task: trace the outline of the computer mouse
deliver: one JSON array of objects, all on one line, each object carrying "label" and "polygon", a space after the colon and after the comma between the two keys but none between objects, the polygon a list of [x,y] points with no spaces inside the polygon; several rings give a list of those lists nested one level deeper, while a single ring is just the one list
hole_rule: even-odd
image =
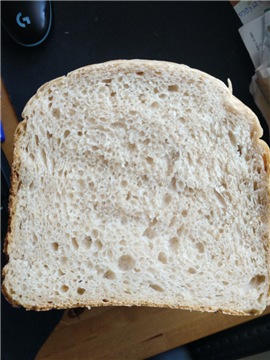
[{"label": "computer mouse", "polygon": [[52,20],[52,8],[51,1],[43,1],[1,1],[2,14],[1,17],[3,26],[14,41],[21,45],[29,47],[35,46],[41,44],[47,37],[50,31]]}]

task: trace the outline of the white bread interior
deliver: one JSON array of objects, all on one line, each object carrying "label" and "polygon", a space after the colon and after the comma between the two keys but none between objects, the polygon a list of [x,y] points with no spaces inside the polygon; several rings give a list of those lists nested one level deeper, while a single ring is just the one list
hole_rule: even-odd
[{"label": "white bread interior", "polygon": [[260,138],[263,132],[254,113],[236,98],[222,82],[209,75],[186,66],[165,62],[141,60],[123,60],[88,66],[77,70],[43,85],[27,104],[23,113],[24,120],[17,128],[15,142],[12,185],[10,200],[10,225],[6,243],[6,250],[9,260],[3,271],[3,292],[10,302],[28,309],[43,310],[84,306],[88,307],[106,305],[141,305],[191,309],[248,315],[262,312],[268,303],[269,290],[269,148]]}]

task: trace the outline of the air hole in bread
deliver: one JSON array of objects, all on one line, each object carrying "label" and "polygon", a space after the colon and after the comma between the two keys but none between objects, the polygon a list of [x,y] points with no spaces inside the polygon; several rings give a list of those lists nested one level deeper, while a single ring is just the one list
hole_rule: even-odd
[{"label": "air hole in bread", "polygon": [[52,245],[52,249],[55,251],[57,251],[59,248],[59,244],[56,242],[54,242],[50,245]]},{"label": "air hole in bread", "polygon": [[259,189],[258,182],[256,181],[254,181],[253,186],[254,191],[258,190]]},{"label": "air hole in bread", "polygon": [[95,124],[96,123],[96,119],[92,117],[90,117],[89,119],[88,117],[88,122],[92,124]]},{"label": "air hole in bread", "polygon": [[171,182],[171,188],[174,190],[176,190],[176,178],[174,177],[172,177]]},{"label": "air hole in bread", "polygon": [[84,247],[86,250],[90,249],[91,245],[92,245],[93,241],[91,237],[92,236],[87,236],[83,239],[82,243]]},{"label": "air hole in bread", "polygon": [[149,145],[151,142],[152,141],[148,138],[147,138],[143,140],[143,144],[145,145]]},{"label": "air hole in bread", "polygon": [[65,130],[64,134],[64,138],[66,138],[70,135],[70,131],[69,130]]},{"label": "air hole in bread", "polygon": [[106,84],[110,84],[112,81],[112,79],[105,79],[101,81]]},{"label": "air hole in bread", "polygon": [[204,245],[202,242],[199,242],[195,244],[197,249],[199,253],[204,253],[205,250]]},{"label": "air hole in bread", "polygon": [[181,117],[177,120],[179,120],[179,122],[183,124],[186,123],[186,119],[187,118]]},{"label": "air hole in bread", "polygon": [[257,287],[263,283],[265,282],[266,278],[264,275],[257,275],[253,277],[250,281],[250,286],[253,287]]},{"label": "air hole in bread", "polygon": [[80,247],[79,246],[78,243],[76,239],[76,238],[73,237],[72,240],[72,245],[75,251],[76,250]]},{"label": "air hole in bread", "polygon": [[195,274],[197,271],[195,268],[191,267],[188,269],[188,272],[191,274]]},{"label": "air hole in bread", "polygon": [[94,243],[95,248],[99,250],[101,250],[103,246],[103,244],[100,240],[96,240]]},{"label": "air hole in bread", "polygon": [[138,71],[140,72],[136,72],[137,75],[142,76],[144,75],[144,72],[142,71]]},{"label": "air hole in bread", "polygon": [[[147,176],[148,175],[142,175],[141,179],[145,182],[147,182],[149,180]],[[140,182],[138,182],[138,185],[142,183]]]},{"label": "air hole in bread", "polygon": [[149,226],[151,227],[155,226],[158,222],[157,218],[155,217],[149,222]]},{"label": "air hole in bread", "polygon": [[229,283],[228,281],[222,281],[222,284],[226,286],[230,284]]},{"label": "air hole in bread", "polygon": [[164,197],[164,201],[165,205],[169,205],[172,199],[171,195],[169,194],[165,194]]},{"label": "air hole in bread", "polygon": [[60,289],[62,293],[66,293],[69,289],[69,287],[68,286],[64,284],[65,285],[62,285]]},{"label": "air hole in bread", "polygon": [[74,198],[74,193],[72,192],[70,192],[66,194],[67,198],[71,200]]},{"label": "air hole in bread", "polygon": [[82,136],[83,135],[82,131],[79,131],[77,132],[78,136]]},{"label": "air hole in bread", "polygon": [[176,216],[173,216],[170,221],[169,223],[169,227],[174,227],[175,223],[176,225],[177,220]]},{"label": "air hole in bread", "polygon": [[116,95],[116,92],[111,92],[110,96],[113,97]]},{"label": "air hole in bread", "polygon": [[47,130],[46,135],[47,139],[50,140],[48,139],[52,138],[52,134],[48,131]]},{"label": "air hole in bread", "polygon": [[230,141],[233,146],[236,146],[237,143],[236,138],[232,131],[230,129],[228,133],[228,134]]},{"label": "air hole in bread", "polygon": [[99,233],[97,229],[93,229],[92,232],[93,237],[97,238]]},{"label": "air hole in bread", "polygon": [[137,147],[136,144],[132,143],[128,143],[128,149],[132,152],[134,152],[135,151]]},{"label": "air hole in bread", "polygon": [[128,184],[126,180],[122,180],[121,182],[121,186],[124,187],[126,187]]},{"label": "air hole in bread", "polygon": [[153,239],[156,235],[155,231],[151,228],[153,227],[147,227],[143,233],[143,236],[145,236],[149,239]]},{"label": "air hole in bread", "polygon": [[75,116],[76,115],[76,111],[73,109],[69,109],[69,115],[71,116]]},{"label": "air hole in bread", "polygon": [[109,280],[114,280],[116,278],[116,274],[111,270],[107,270],[104,274],[104,278],[108,279]]},{"label": "air hole in bread", "polygon": [[167,264],[167,257],[165,253],[164,252],[160,252],[158,256],[158,259],[161,263],[166,264]]},{"label": "air hole in bread", "polygon": [[68,258],[66,257],[61,257],[61,259],[60,260],[62,264],[67,264],[68,260]]},{"label": "air hole in bread", "polygon": [[159,108],[159,103],[155,101],[155,103],[154,101],[151,105],[152,108]]},{"label": "air hole in bread", "polygon": [[162,287],[156,284],[150,284],[149,287],[156,291],[161,292],[165,291],[164,290]]},{"label": "air hole in bread", "polygon": [[169,85],[168,87],[168,91],[173,92],[178,92],[179,88],[178,89],[178,85]]},{"label": "air hole in bread", "polygon": [[179,226],[181,227],[177,229],[177,235],[180,237],[183,233],[185,229],[184,223],[183,225]]},{"label": "air hole in bread", "polygon": [[111,125],[112,127],[117,128],[122,128],[126,129],[126,124],[124,122],[118,121],[117,122],[113,122]]},{"label": "air hole in bread", "polygon": [[110,301],[107,299],[102,299],[102,302],[106,303]]},{"label": "air hole in bread", "polygon": [[[85,187],[85,181],[83,179],[79,179],[77,183],[78,183],[78,188],[79,186],[80,190],[83,190]],[[84,193],[80,193],[81,197],[85,196],[84,195]]]},{"label": "air hole in bread", "polygon": [[155,160],[151,157],[149,155],[146,159],[147,163],[151,165],[153,165],[154,161]]},{"label": "air hole in bread", "polygon": [[54,108],[52,111],[53,118],[54,116],[56,119],[60,119],[61,115],[61,113],[59,109],[58,108]]},{"label": "air hole in bread", "polygon": [[35,138],[35,143],[38,148],[39,145],[39,139],[38,135],[35,135],[34,140]]},{"label": "air hole in bread", "polygon": [[86,265],[87,265],[88,268],[91,269],[93,268],[93,264],[92,261],[88,260]]},{"label": "air hole in bread", "polygon": [[79,295],[83,295],[84,294],[86,290],[83,288],[79,287],[77,288],[77,292]]},{"label": "air hole in bread", "polygon": [[47,167],[47,155],[45,151],[44,150],[43,148],[41,151],[41,157],[43,162],[46,167]]},{"label": "air hole in bread", "polygon": [[58,269],[58,275],[61,276],[65,275],[65,273],[60,269]]},{"label": "air hole in bread", "polygon": [[185,208],[181,213],[182,217],[186,218],[185,217],[187,216],[188,212]]},{"label": "air hole in bread", "polygon": [[135,266],[135,261],[133,257],[129,255],[123,255],[119,258],[118,262],[118,266],[121,270],[126,271],[132,270]]},{"label": "air hole in bread", "polygon": [[237,145],[237,150],[240,156],[242,155],[242,153],[243,147],[241,145]]},{"label": "air hole in bread", "polygon": [[[100,275],[104,273],[104,271],[100,266],[96,265],[95,268],[97,274]],[[94,252],[94,257],[97,257],[98,253],[98,251]]]},{"label": "air hole in bread", "polygon": [[[141,138],[145,137],[146,134],[145,133],[142,129],[139,133],[140,138]],[[140,140],[142,139],[138,139]]]},{"label": "air hole in bread", "polygon": [[126,196],[126,199],[127,201],[130,200],[131,196],[131,192],[129,191]]},{"label": "air hole in bread", "polygon": [[89,150],[85,150],[87,151],[84,151],[83,155],[86,157],[92,156],[91,155],[91,151]]},{"label": "air hole in bread", "polygon": [[178,238],[176,237],[174,237],[170,239],[169,243],[170,247],[172,250],[173,251],[177,251],[179,249],[180,243]]},{"label": "air hole in bread", "polygon": [[[262,301],[264,297],[264,293],[261,293],[258,298],[258,302],[261,303],[262,303]],[[268,330],[269,330],[269,329],[268,328]]]}]

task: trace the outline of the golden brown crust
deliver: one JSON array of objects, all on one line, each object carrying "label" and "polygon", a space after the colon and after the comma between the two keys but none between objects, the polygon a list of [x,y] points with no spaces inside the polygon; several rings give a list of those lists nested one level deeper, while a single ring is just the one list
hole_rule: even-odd
[{"label": "golden brown crust", "polygon": [[16,195],[19,182],[20,159],[19,142],[20,137],[23,136],[26,130],[26,120],[25,120],[18,124],[14,136],[14,141],[13,160],[11,172],[11,182],[9,198],[9,202],[8,209],[9,213],[8,228],[6,237],[4,245],[4,251],[7,257],[9,256],[8,249],[8,245],[12,242],[13,222],[13,215],[16,210]]},{"label": "golden brown crust", "polygon": [[[19,138],[25,133],[26,129],[26,120],[25,120],[18,124],[14,136],[13,161],[11,171],[11,182],[9,196],[9,200],[8,209],[9,215],[7,232],[4,244],[3,250],[5,254],[8,262],[9,258],[9,253],[8,248],[12,241],[13,229],[13,222],[14,220],[13,215],[16,210],[16,195],[19,182],[20,157],[18,144],[19,142]],[[22,306],[14,300],[3,282],[2,287],[2,292],[6,299],[15,307]],[[6,270],[5,266],[2,271],[2,278],[5,279]]]},{"label": "golden brown crust", "polygon": [[[119,301],[113,300],[115,301],[97,302],[91,302],[91,304],[80,302],[72,303],[68,304],[64,303],[56,306],[51,306],[47,305],[41,306],[31,306],[25,305],[24,308],[29,311],[31,310],[38,311],[49,311],[53,309],[62,310],[70,309],[75,308],[86,308],[90,309],[96,307],[106,307],[115,306],[119,307],[123,306],[128,307],[135,307],[133,306],[142,307],[165,308],[179,310],[184,310],[204,312],[209,312],[222,313],[227,315],[242,316],[260,315],[264,311],[259,311],[255,309],[251,309],[244,311],[236,311],[232,309],[223,309],[205,306],[174,305],[170,305],[162,303],[142,302],[131,302]],[[3,287],[3,293],[8,301],[15,307],[22,307],[22,305],[12,299],[6,291],[5,287]]]}]

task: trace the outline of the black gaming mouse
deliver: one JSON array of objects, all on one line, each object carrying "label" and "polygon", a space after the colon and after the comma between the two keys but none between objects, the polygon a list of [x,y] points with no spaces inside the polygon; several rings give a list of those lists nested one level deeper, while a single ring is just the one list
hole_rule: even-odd
[{"label": "black gaming mouse", "polygon": [[12,39],[16,41],[18,44],[29,47],[41,44],[47,37],[50,31],[52,19],[52,14],[51,1],[40,1],[1,1],[1,18],[2,24]]}]

